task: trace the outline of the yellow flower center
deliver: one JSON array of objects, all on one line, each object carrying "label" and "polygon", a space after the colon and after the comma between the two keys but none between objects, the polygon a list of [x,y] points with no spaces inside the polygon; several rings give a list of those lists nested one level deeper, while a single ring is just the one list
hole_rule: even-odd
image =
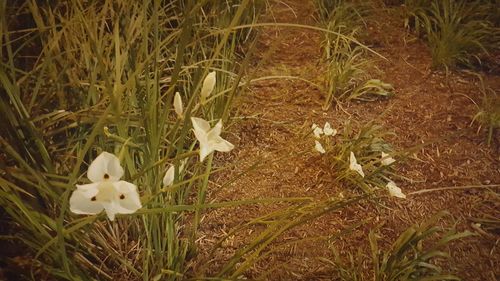
[{"label": "yellow flower center", "polygon": [[101,183],[100,183],[98,187],[99,192],[96,196],[97,200],[101,201],[102,202],[111,202],[116,196],[116,192],[115,188],[111,182],[105,181]]}]

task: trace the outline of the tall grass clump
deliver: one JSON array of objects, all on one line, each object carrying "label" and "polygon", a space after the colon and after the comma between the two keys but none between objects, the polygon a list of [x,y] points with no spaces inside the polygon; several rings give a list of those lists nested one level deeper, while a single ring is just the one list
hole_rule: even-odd
[{"label": "tall grass clump", "polygon": [[[321,25],[327,29],[350,37],[355,38],[359,31],[364,27],[365,23],[363,18],[368,12],[368,6],[350,1],[339,0],[331,1],[316,0],[314,1]],[[339,43],[346,44],[352,44],[351,40],[345,40],[342,42],[338,42],[339,38],[338,34],[332,33],[326,33],[322,45],[324,50],[324,54],[327,59],[333,54],[332,49],[336,48]]]},{"label": "tall grass clump", "polygon": [[476,1],[448,0],[438,1],[408,0],[406,5],[408,9],[407,23],[412,22],[418,34],[423,30],[431,52],[434,68],[454,68],[460,66],[469,66],[481,62],[481,58],[488,55],[490,51],[497,49],[500,40],[498,27],[495,27],[495,15],[490,12],[497,9],[494,4],[487,1]]},{"label": "tall grass clump", "polygon": [[372,253],[372,260],[374,265],[375,277],[375,281],[404,280],[460,280],[460,278],[447,273],[441,268],[437,262],[439,260],[445,260],[450,258],[450,254],[446,252],[446,248],[450,242],[472,235],[469,231],[459,232],[454,228],[444,229],[438,225],[440,219],[447,215],[446,211],[435,215],[429,219],[419,224],[414,225],[405,230],[394,242],[389,249],[385,251],[381,251],[378,246],[376,234],[372,231],[369,237]]},{"label": "tall grass clump", "polygon": [[480,102],[477,106],[477,113],[473,116],[472,122],[478,122],[480,125],[478,131],[482,128],[486,128],[487,134],[486,140],[488,147],[496,137],[500,128],[500,97],[498,93],[491,88],[485,86],[482,76],[478,76],[480,83],[479,90],[482,94],[482,98]]},{"label": "tall grass clump", "polygon": [[[197,159],[198,145],[192,133],[191,116],[207,119],[213,127],[220,118],[226,123],[245,66],[234,61],[243,55],[242,44],[254,38],[249,29],[235,29],[237,25],[253,23],[265,7],[265,1],[113,1],[100,1],[27,1],[19,6],[7,5],[7,1],[0,1],[0,77],[2,134],[0,138],[0,157],[5,160],[0,167],[0,204],[12,227],[12,236],[2,237],[16,242],[32,256],[34,264],[54,278],[64,280],[183,280],[187,263],[196,253],[195,242],[205,204],[208,180],[213,168],[213,153],[204,162]],[[76,184],[88,183],[85,174],[88,164],[103,152],[117,155],[125,172],[122,179],[137,186],[143,208],[131,215],[118,217],[114,222],[106,220],[104,214],[81,216],[70,213],[70,200]],[[36,279],[33,271],[20,274],[19,279]],[[186,105],[183,109],[173,106],[174,96]],[[168,181],[162,180],[170,166],[173,170]],[[213,85],[206,90],[206,77],[212,77]]]},{"label": "tall grass clump", "polygon": [[372,272],[370,276],[364,275],[362,269],[366,266],[364,253],[361,250],[354,254],[350,253],[348,260],[336,253],[333,260],[327,259],[323,259],[324,262],[334,267],[341,280],[369,280],[384,281],[407,280],[462,280],[446,271],[448,270],[442,268],[442,263],[450,258],[447,248],[451,242],[470,236],[471,232],[459,232],[453,227],[443,228],[440,224],[440,220],[448,215],[446,212],[441,212],[418,224],[412,225],[399,235],[392,244],[384,249],[379,246],[378,240],[382,238],[386,239],[372,230],[369,235],[369,240],[371,251],[371,264]]},{"label": "tall grass clump", "polygon": [[326,30],[322,46],[326,67],[325,77],[326,83],[325,91],[326,97],[323,107],[325,109],[329,107],[333,101],[358,100],[373,100],[382,96],[386,97],[391,95],[393,90],[392,86],[377,79],[371,79],[366,71],[369,64],[370,60],[366,58],[368,48],[357,41],[358,37],[363,35],[361,31],[365,25],[364,17],[369,13],[369,7],[366,3],[340,0],[332,1],[327,1],[317,0],[315,2],[321,26]]},{"label": "tall grass clump", "polygon": [[405,24],[404,22],[405,27],[414,30],[417,36],[421,36],[424,29],[425,31],[425,22],[424,20],[433,0],[404,0],[405,14]]}]

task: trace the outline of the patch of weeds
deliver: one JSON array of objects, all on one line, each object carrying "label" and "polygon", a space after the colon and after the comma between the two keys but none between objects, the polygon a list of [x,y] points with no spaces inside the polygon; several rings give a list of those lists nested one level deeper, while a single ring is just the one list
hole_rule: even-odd
[{"label": "patch of weeds", "polygon": [[[331,129],[328,122],[322,129],[315,124],[312,127],[315,140],[315,148],[319,153],[324,154],[324,158],[331,171],[335,171],[336,177],[336,181],[350,185],[360,187],[365,193],[371,193],[378,189],[386,189],[391,196],[405,198],[405,196],[390,178],[396,176],[393,166],[396,161],[393,156],[402,154],[394,151],[393,147],[384,139],[392,134],[384,129],[383,127],[372,122],[365,124],[358,130],[354,130],[350,121],[346,121],[338,134],[336,129]],[[333,130],[333,133],[326,133],[331,130]]]},{"label": "patch of weeds", "polygon": [[328,68],[326,80],[328,94],[325,103],[324,107],[329,106],[334,99],[347,99],[350,97],[349,93],[359,84],[365,74],[363,69],[368,61],[363,59],[364,51],[360,48],[346,48],[342,51],[334,48],[331,56],[328,62]]},{"label": "patch of weeds", "polygon": [[333,280],[358,281],[362,281],[366,280],[363,275],[364,268],[366,268],[362,260],[367,260],[360,247],[355,254],[349,252],[343,255],[343,258],[338,251],[334,247],[333,249],[334,259],[322,258],[320,260],[325,263],[333,267],[335,273],[338,278]]},{"label": "patch of weeds", "polygon": [[[327,29],[334,32],[325,34],[325,38],[322,42],[322,46],[324,50],[325,57],[328,59],[331,53],[331,49],[338,43],[338,34],[343,34],[352,37],[356,37],[361,29],[366,25],[363,17],[369,13],[368,5],[349,1],[342,0],[330,1],[325,1],[317,0],[316,4],[320,18],[321,24]],[[330,4],[318,4],[318,2],[326,2]],[[328,9],[322,8],[328,5]],[[347,41],[343,43],[351,43]]]},{"label": "patch of weeds", "polygon": [[[439,259],[446,259],[451,256],[443,250],[451,241],[463,238],[472,235],[470,232],[457,232],[455,228],[448,229],[444,229],[437,225],[439,220],[448,214],[445,212],[440,212],[426,221],[412,226],[402,233],[391,246],[389,250],[383,251],[378,248],[377,235],[372,231],[369,236],[372,254],[372,258],[376,281],[403,280],[461,280],[457,277],[443,272],[436,262]],[[437,242],[430,242],[435,235],[441,236]],[[428,243],[431,245],[424,245]]]},{"label": "patch of weeds", "polygon": [[423,35],[422,31],[425,30],[424,26],[425,22],[421,19],[425,18],[428,12],[428,8],[430,7],[432,0],[405,0],[404,4],[405,10],[405,18],[404,27],[414,30],[417,36]]},{"label": "patch of weeds", "polygon": [[[24,247],[16,250],[34,258],[32,264],[39,263],[47,273],[49,279],[68,280],[185,280],[186,265],[194,258],[195,245],[204,210],[211,208],[205,201],[210,175],[225,168],[213,169],[213,151],[231,151],[232,145],[220,136],[231,111],[231,103],[248,62],[236,63],[242,43],[254,41],[252,29],[233,29],[237,25],[254,23],[265,7],[265,1],[212,1],[204,3],[193,1],[57,1],[51,4],[34,1],[9,5],[4,0],[0,4],[0,38],[2,42],[0,72],[0,119],[3,131],[0,141],[0,184],[0,204],[8,219],[16,226],[15,237],[2,237],[22,242]],[[31,24],[21,29],[16,26],[17,20]],[[26,272],[33,279],[40,279],[36,272]],[[190,161],[197,153],[201,162]],[[8,257],[0,256],[0,263]]]},{"label": "patch of weeds", "polygon": [[478,107],[478,111],[474,117],[473,122],[478,121],[480,124],[479,130],[483,126],[487,131],[487,135],[486,139],[488,146],[491,145],[492,141],[497,133],[500,126],[500,97],[494,90],[490,88],[485,88],[484,86],[480,88],[483,95],[482,101]]},{"label": "patch of weeds", "polygon": [[420,30],[425,31],[425,38],[430,48],[433,62],[433,67],[438,68],[443,67],[447,69],[459,66],[471,66],[475,60],[481,62],[481,56],[486,55],[492,50],[498,49],[499,37],[499,30],[494,25],[494,18],[491,13],[491,9],[497,9],[492,4],[475,1],[449,0],[432,1],[418,0],[407,0],[407,17],[405,22],[407,26],[413,26],[419,36],[421,34]]},{"label": "patch of weeds", "polygon": [[[335,256],[334,260],[326,259],[321,259],[326,263],[334,267],[341,280],[366,280],[385,281],[408,280],[461,280],[457,276],[447,273],[439,266],[450,257],[450,253],[446,251],[446,248],[452,241],[462,239],[473,234],[469,232],[459,232],[453,227],[447,229],[439,226],[439,221],[444,217],[448,215],[446,212],[440,212],[422,223],[413,225],[406,229],[392,244],[388,249],[380,249],[377,240],[382,238],[374,232],[372,230],[369,235],[369,239],[371,251],[371,257],[372,271],[367,271],[364,262],[366,260],[363,251],[358,251],[355,256],[349,252],[347,260],[334,251]],[[369,272],[373,276],[367,276]]]},{"label": "patch of weeds", "polygon": [[349,101],[353,100],[364,101],[373,101],[379,98],[386,98],[390,97],[394,94],[394,90],[393,86],[378,79],[371,79],[365,70],[372,61],[365,58],[365,49],[359,46],[351,47],[344,43],[338,43],[332,51],[328,61],[328,70],[326,74],[326,89],[327,93],[323,108],[327,109],[333,101]]},{"label": "patch of weeds", "polygon": [[389,97],[393,92],[392,86],[377,79],[371,79],[365,70],[371,61],[366,58],[366,51],[368,48],[359,44],[355,38],[362,34],[360,32],[365,25],[363,17],[370,12],[367,4],[348,1],[338,1],[328,2],[328,5],[321,1],[317,1],[318,12],[320,15],[322,26],[332,32],[326,32],[322,45],[324,56],[327,66],[327,71],[325,74],[326,88],[325,86],[326,98],[323,108],[326,110],[331,104],[334,101],[359,100],[368,101],[374,100],[380,97]]}]

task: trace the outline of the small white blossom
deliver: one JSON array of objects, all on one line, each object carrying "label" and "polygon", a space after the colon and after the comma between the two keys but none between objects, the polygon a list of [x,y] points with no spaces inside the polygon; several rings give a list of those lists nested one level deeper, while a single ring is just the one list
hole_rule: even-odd
[{"label": "small white blossom", "polygon": [[351,150],[350,155],[350,162],[349,169],[355,171],[360,175],[363,177],[365,176],[364,171],[363,173],[362,167],[361,165],[357,163],[357,161],[353,152]]},{"label": "small white blossom", "polygon": [[388,190],[390,195],[395,197],[402,198],[406,198],[406,196],[402,191],[393,181],[389,181],[386,186],[386,187]]},{"label": "small white blossom", "polygon": [[315,149],[322,154],[324,154],[326,152],[322,145],[319,141],[315,140]]},{"label": "small white blossom", "polygon": [[87,172],[87,176],[92,183],[83,185],[76,185],[77,189],[72,194],[70,198],[70,209],[73,213],[80,214],[97,214],[104,210],[111,221],[113,221],[116,214],[130,214],[135,212],[142,207],[136,185],[125,181],[119,181],[125,172],[119,163],[119,159],[114,155],[107,152],[102,152],[90,165]]},{"label": "small white blossom", "polygon": [[381,152],[381,161],[382,165],[387,166],[388,166],[395,162],[396,160],[393,158],[389,156],[390,155],[383,152]]},{"label": "small white blossom", "polygon": [[[172,185],[174,181],[175,175],[175,167],[174,165],[170,165],[170,166],[167,170],[163,179],[163,183],[164,187],[166,187]],[[181,164],[179,168],[179,174],[182,172],[187,161],[187,159],[185,159],[181,161]]]},{"label": "small white blossom", "polygon": [[222,128],[222,122],[220,119],[218,122],[212,129],[207,121],[200,118],[193,117],[191,118],[194,130],[195,135],[200,144],[200,162],[202,162],[205,158],[207,156],[214,151],[227,152],[233,149],[234,145],[220,137],[221,132]]},{"label": "small white blossom", "polygon": [[201,91],[201,98],[203,101],[211,94],[215,87],[216,83],[216,72],[214,71],[209,73],[208,73],[203,82],[202,88]]},{"label": "small white blossom", "polygon": [[179,93],[180,92],[176,92],[174,97],[174,101],[173,106],[174,104],[174,109],[177,115],[181,118],[183,117],[183,105],[181,97]]},{"label": "small white blossom", "polygon": [[315,138],[319,139],[323,133],[323,132],[322,128],[318,127],[317,124],[313,124],[312,126],[314,137],[315,135]]},{"label": "small white blossom", "polygon": [[335,136],[337,134],[337,130],[332,128],[329,122],[326,122],[324,126],[323,131],[326,136]]}]

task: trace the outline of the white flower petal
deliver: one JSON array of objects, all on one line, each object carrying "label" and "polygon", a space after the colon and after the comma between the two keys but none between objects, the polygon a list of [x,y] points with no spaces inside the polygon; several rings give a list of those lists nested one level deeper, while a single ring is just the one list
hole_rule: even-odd
[{"label": "white flower petal", "polygon": [[[175,177],[175,167],[174,165],[170,165],[170,166],[167,170],[163,179],[163,185],[166,187],[172,185],[174,181]],[[187,162],[188,159],[180,160],[181,164],[179,168],[179,175],[184,169],[184,167]]]},{"label": "white flower petal", "polygon": [[133,213],[142,207],[139,194],[137,190],[137,186],[131,183],[124,181],[120,181],[114,184],[119,194],[118,200],[117,201],[121,208],[118,213],[125,214],[129,214]]},{"label": "white flower petal", "polygon": [[85,192],[77,188],[72,194],[69,200],[70,208],[71,212],[78,214],[97,214],[101,212],[104,208],[102,204],[91,198],[89,198]]},{"label": "white flower petal", "polygon": [[321,143],[316,140],[315,141],[315,149],[322,154],[324,154],[326,152],[322,145],[321,144]]},{"label": "white flower petal", "polygon": [[[117,201],[108,201],[110,202],[105,202],[103,203],[104,209],[108,217],[112,222],[115,218],[115,214],[131,214],[133,213],[138,209],[134,209],[136,210],[126,208],[121,202]],[[124,201],[127,199],[124,199],[120,201]]]},{"label": "white flower petal", "polygon": [[116,214],[130,214],[135,212],[142,207],[139,195],[137,191],[137,187],[133,184],[125,181],[118,181],[120,182],[106,183],[105,185],[101,185],[100,192],[97,196],[97,201],[101,203],[104,208],[109,219],[112,221],[114,220]]},{"label": "white flower petal", "polygon": [[209,122],[201,118],[193,117],[191,117],[192,124],[195,131],[199,131],[201,132],[208,133],[209,132],[211,128]]},{"label": "white flower petal", "polygon": [[201,142],[200,140],[200,149],[199,154],[200,158],[200,162],[204,162],[203,161],[205,158],[207,156],[214,151],[214,150],[211,145],[207,142]]},{"label": "white flower petal", "polygon": [[80,185],[76,185],[77,189],[80,192],[85,196],[88,198],[90,198],[97,195],[99,191],[98,186],[99,188],[100,183],[92,183],[90,184]]},{"label": "white flower petal", "polygon": [[393,181],[389,181],[386,186],[391,196],[397,197],[400,198],[406,198],[406,196],[402,191]]},{"label": "white flower petal", "polygon": [[360,164],[358,164],[354,154],[351,150],[350,155],[350,162],[349,169],[355,171],[363,177],[365,177],[365,175]]},{"label": "white flower petal", "polygon": [[231,151],[234,147],[234,145],[220,137],[219,135],[216,139],[217,140],[213,143],[211,143],[212,149],[220,152],[227,152]]},{"label": "white flower petal", "polygon": [[324,126],[323,131],[326,136],[332,136],[336,135],[337,131],[337,130],[331,128],[331,126],[329,122],[326,122]]},{"label": "white flower petal", "polygon": [[390,155],[383,152],[381,152],[381,161],[382,165],[386,166],[390,165],[395,162],[397,161],[393,158],[389,156]]},{"label": "white flower petal", "polygon": [[323,132],[322,128],[318,127],[316,127],[315,129],[314,127],[313,133],[316,139],[317,138],[319,139],[323,133]]},{"label": "white flower petal", "polygon": [[203,131],[199,130],[194,130],[194,132],[196,139],[201,143],[199,144],[203,143],[208,144],[208,134]]},{"label": "white flower petal", "polygon": [[116,202],[112,201],[108,202],[105,202],[103,203],[104,209],[110,221],[114,221],[115,217],[119,210],[117,209],[120,207]]},{"label": "white flower petal", "polygon": [[209,73],[208,74],[204,80],[201,91],[201,96],[202,100],[206,99],[212,92],[214,90],[216,83],[216,72],[214,71]]},{"label": "white flower petal", "polygon": [[174,104],[174,109],[177,115],[181,118],[183,117],[183,105],[181,97],[179,92],[176,92],[174,97],[174,101],[173,106]]},{"label": "white flower petal", "polygon": [[210,139],[214,139],[221,135],[222,127],[222,120],[219,120],[215,126],[212,129],[208,131],[207,136]]},{"label": "white flower petal", "polygon": [[163,184],[165,187],[168,186],[172,185],[172,184],[174,181],[175,167],[174,165],[170,165],[170,166],[167,170],[163,179]]},{"label": "white flower petal", "polygon": [[122,194],[137,193],[137,187],[135,184],[125,181],[120,181],[113,183],[113,185],[115,189],[118,194]]},{"label": "white flower petal", "polygon": [[111,181],[117,181],[124,175],[124,171],[120,164],[119,159],[114,155],[110,153],[106,152],[102,152],[89,166],[87,173],[87,176],[91,182],[99,182],[108,179]]}]

